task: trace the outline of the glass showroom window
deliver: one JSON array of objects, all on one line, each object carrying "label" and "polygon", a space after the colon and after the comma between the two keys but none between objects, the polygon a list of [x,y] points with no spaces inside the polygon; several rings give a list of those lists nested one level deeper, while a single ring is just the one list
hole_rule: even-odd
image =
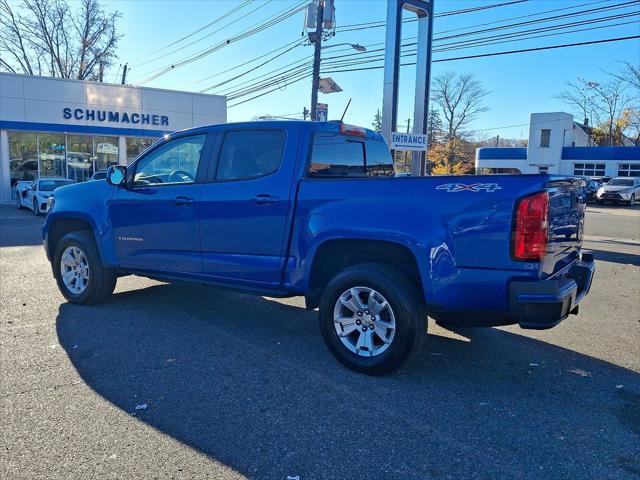
[{"label": "glass showroom window", "polygon": [[9,148],[9,161],[11,193],[13,197],[13,189],[18,181],[26,180],[31,181],[38,177],[37,137],[35,133],[21,132],[8,132]]},{"label": "glass showroom window", "polygon": [[86,135],[67,135],[67,155],[68,177],[77,182],[87,181],[94,173],[93,142],[93,137]]},{"label": "glass showroom window", "polygon": [[619,164],[618,169],[618,176],[631,177],[640,177],[640,163],[631,163],[629,164]]},{"label": "glass showroom window", "polygon": [[126,137],[127,159],[127,163],[131,162],[156,141],[158,140],[157,138],[143,137]]},{"label": "glass showroom window", "polygon": [[574,166],[574,175],[583,176],[605,176],[605,164],[581,163],[575,163]]},{"label": "glass showroom window", "polygon": [[38,140],[39,164],[39,177],[66,177],[65,146],[65,134],[58,134],[38,133]]},{"label": "glass showroom window", "polygon": [[107,170],[109,166],[118,164],[118,137],[94,136],[95,158],[95,171]]}]

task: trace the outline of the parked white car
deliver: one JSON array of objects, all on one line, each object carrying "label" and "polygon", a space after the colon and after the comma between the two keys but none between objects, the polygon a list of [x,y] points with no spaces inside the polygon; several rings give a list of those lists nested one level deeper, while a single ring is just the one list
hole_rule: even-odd
[{"label": "parked white car", "polygon": [[64,178],[44,178],[31,181],[19,181],[16,185],[16,205],[18,209],[27,208],[33,210],[34,214],[46,213],[48,209],[48,200],[52,195],[55,189],[62,186],[74,183],[74,181]]},{"label": "parked white car", "polygon": [[607,202],[620,203],[624,202],[632,206],[640,199],[640,177],[615,177],[598,189],[596,196],[597,198],[597,203],[601,204]]}]

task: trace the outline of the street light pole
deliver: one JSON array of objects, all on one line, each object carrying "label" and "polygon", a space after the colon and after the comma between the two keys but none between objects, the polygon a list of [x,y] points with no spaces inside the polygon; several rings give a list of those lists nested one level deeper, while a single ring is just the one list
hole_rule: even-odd
[{"label": "street light pole", "polygon": [[310,116],[312,121],[317,120],[317,114],[318,92],[320,76],[321,50],[321,46],[323,31],[324,0],[319,0],[317,8],[316,29],[313,35],[310,35],[310,40],[313,36],[314,50],[313,68],[312,79],[311,106],[311,112]]}]

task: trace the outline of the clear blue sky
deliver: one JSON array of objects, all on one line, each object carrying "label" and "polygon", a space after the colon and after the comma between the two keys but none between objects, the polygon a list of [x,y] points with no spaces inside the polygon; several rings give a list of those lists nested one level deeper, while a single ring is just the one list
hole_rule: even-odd
[{"label": "clear blue sky", "polygon": [[[566,105],[552,97],[564,88],[564,83],[579,76],[596,81],[605,78],[602,70],[617,71],[621,60],[640,64],[640,40],[628,41],[486,58],[434,63],[432,74],[437,75],[446,70],[462,73],[473,73],[491,93],[486,98],[485,105],[490,108],[471,125],[473,129],[494,129],[481,132],[484,137],[496,136],[519,138],[528,136],[528,127],[492,128],[527,123],[531,112],[568,110]],[[132,68],[128,80],[135,84],[147,77],[149,73],[217,43],[299,2],[292,0],[257,1],[185,41],[154,54],[150,54],[201,27],[241,4],[242,0],[187,1],[107,0],[102,2],[107,9],[118,9],[123,15],[118,27],[124,36],[120,44],[118,62],[128,62]],[[254,63],[207,81],[201,79],[267,53],[276,48],[301,38],[304,16],[301,12],[273,27],[236,43],[232,43],[200,60],[175,70],[143,85],[153,87],[197,91],[242,72],[260,62]],[[345,120],[368,127],[376,110],[382,103],[382,70],[331,74],[332,78],[344,89],[340,94],[320,95],[320,102],[329,103],[329,118],[339,118],[350,97],[353,101]],[[456,33],[483,28],[490,22],[570,6],[577,6],[571,12],[614,5],[625,0],[598,1],[594,0],[532,0],[527,2],[471,13],[435,18],[434,34],[448,30],[476,26]],[[614,21],[634,23],[543,38],[436,53],[433,59],[634,35],[640,34],[640,24],[637,16]],[[250,120],[253,116],[268,114],[278,115],[299,112],[310,103],[310,76],[294,85],[281,84],[281,90],[228,110],[228,121]],[[386,1],[335,0],[337,25],[384,20],[386,15]],[[367,45],[384,41],[384,27],[339,33],[325,45],[349,42]],[[311,59],[312,46],[299,46],[271,63],[234,82],[238,83],[304,57]],[[404,67],[402,76],[399,123],[404,123],[412,112],[413,67]],[[435,13],[498,3],[505,0],[435,0]],[[559,21],[564,23],[609,15],[638,12],[640,5],[636,3],[625,8]],[[235,23],[176,53],[171,51],[212,32],[230,22]],[[329,49],[322,52],[326,56],[338,54]],[[528,28],[556,25],[556,22],[537,25]],[[414,35],[409,26],[403,36]],[[564,13],[556,12],[534,18]]]}]

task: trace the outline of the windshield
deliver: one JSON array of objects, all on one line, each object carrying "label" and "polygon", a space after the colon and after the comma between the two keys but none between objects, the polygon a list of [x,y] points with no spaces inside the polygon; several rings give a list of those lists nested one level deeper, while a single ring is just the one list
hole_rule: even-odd
[{"label": "windshield", "polygon": [[633,186],[634,181],[630,178],[616,178],[611,180],[610,180],[607,185],[612,186]]},{"label": "windshield", "polygon": [[52,191],[57,188],[66,185],[73,183],[73,181],[69,180],[47,180],[43,181],[40,181],[39,188],[40,191]]}]

